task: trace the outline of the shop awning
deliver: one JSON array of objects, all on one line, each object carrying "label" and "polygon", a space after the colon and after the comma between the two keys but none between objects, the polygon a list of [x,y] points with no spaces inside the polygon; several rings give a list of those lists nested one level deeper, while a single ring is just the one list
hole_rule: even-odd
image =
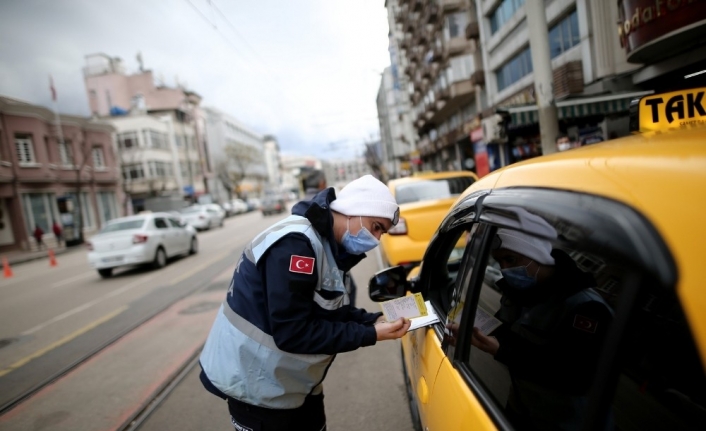
[{"label": "shop awning", "polygon": [[[645,96],[654,93],[651,91],[644,91],[640,92],[636,92],[589,97],[579,97],[567,99],[557,102],[558,119],[576,118],[594,115],[602,115],[625,112],[628,111],[631,100]],[[537,105],[513,106],[506,109],[511,114],[511,121],[509,125],[511,128],[538,123]]]}]

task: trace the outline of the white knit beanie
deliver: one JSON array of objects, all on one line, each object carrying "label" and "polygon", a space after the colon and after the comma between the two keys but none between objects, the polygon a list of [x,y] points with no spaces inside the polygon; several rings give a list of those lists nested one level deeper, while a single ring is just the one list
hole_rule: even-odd
[{"label": "white knit beanie", "polygon": [[335,200],[331,202],[330,208],[335,211],[348,216],[357,216],[380,217],[396,222],[399,212],[399,207],[395,199],[386,185],[371,175],[366,175],[349,183],[341,189]]},{"label": "white knit beanie", "polygon": [[531,213],[520,207],[509,207],[518,216],[519,228],[537,235],[536,236],[517,230],[513,230],[502,228],[497,231],[497,235],[500,240],[499,248],[503,248],[513,251],[529,258],[543,265],[555,265],[555,259],[551,256],[552,246],[551,240],[557,239],[557,233],[554,227],[541,217]]}]

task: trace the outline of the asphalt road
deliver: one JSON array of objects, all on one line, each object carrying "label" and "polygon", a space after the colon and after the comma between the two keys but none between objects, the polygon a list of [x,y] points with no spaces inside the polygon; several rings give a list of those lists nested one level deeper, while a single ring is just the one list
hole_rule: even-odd
[{"label": "asphalt road", "polygon": [[[75,368],[51,385],[0,417],[0,430],[11,429],[117,429],[138,409],[201,347],[239,253],[252,235],[283,216],[264,217],[257,212],[226,219],[225,227],[199,234],[200,254],[175,260],[162,270],[130,269],[118,271],[112,279],[103,280],[87,265],[85,251],[80,250],[58,256],[58,267],[51,267],[43,260],[13,266],[15,277],[0,282],[0,405],[26,392],[49,376],[68,367],[89,352],[101,350],[92,360]],[[364,429],[411,429],[400,366],[398,341],[387,342],[339,355],[324,382],[329,430]],[[146,421],[140,429],[230,429],[226,406],[218,399],[205,392],[197,380],[197,366]],[[379,256],[373,253],[353,271],[358,285],[364,287],[372,274],[379,269]],[[359,306],[377,310],[362,288],[358,296]],[[108,349],[100,350],[110,341],[115,341]]]}]

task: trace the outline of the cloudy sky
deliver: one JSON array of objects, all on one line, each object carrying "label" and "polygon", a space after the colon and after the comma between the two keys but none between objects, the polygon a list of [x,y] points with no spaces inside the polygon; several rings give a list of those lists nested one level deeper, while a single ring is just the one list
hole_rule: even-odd
[{"label": "cloudy sky", "polygon": [[368,138],[379,135],[375,100],[380,81],[380,74],[389,63],[387,48],[387,13],[382,0],[0,0],[0,94],[51,108],[49,75],[53,76],[58,95],[59,108],[62,113],[90,115],[82,75],[86,55],[100,52],[122,58],[129,73],[138,70],[136,54],[141,52],[145,67],[170,86],[179,81],[203,97],[202,105],[222,109],[259,133],[276,135],[283,151],[296,154],[314,154],[324,158],[348,157],[362,151],[361,144]]}]

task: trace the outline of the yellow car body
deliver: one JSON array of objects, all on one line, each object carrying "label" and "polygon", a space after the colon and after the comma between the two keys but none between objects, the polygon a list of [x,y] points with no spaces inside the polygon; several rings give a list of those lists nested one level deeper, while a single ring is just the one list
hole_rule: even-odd
[{"label": "yellow car body", "polygon": [[410,269],[421,261],[430,240],[436,231],[437,227],[459,195],[479,178],[471,171],[452,171],[450,172],[429,172],[417,174],[411,177],[390,180],[387,185],[400,206],[400,221],[397,226],[381,238],[381,248],[384,260],[391,266],[402,265]]},{"label": "yellow car body", "polygon": [[[558,240],[584,247],[583,257],[602,256],[603,262],[582,262],[601,274],[600,264],[625,269],[619,276],[614,299],[599,290],[615,312],[591,385],[591,391],[581,395],[587,399],[579,424],[587,429],[700,429],[706,422],[706,266],[703,261],[706,245],[706,127],[681,126],[673,122],[664,127],[664,111],[654,111],[663,128],[518,163],[492,173],[473,184],[453,205],[428,249],[421,266],[410,273],[411,291],[420,291],[430,300],[442,323],[408,332],[402,339],[403,366],[415,429],[442,430],[488,430],[522,428],[530,423],[531,419],[511,417],[506,399],[517,397],[517,387],[500,379],[509,368],[474,347],[469,328],[478,324],[473,315],[487,302],[489,263],[482,274],[483,259],[492,247],[483,242],[494,235],[496,226],[511,226],[518,207],[530,208],[543,214],[561,231],[561,226],[569,226]],[[450,249],[459,245],[454,229],[470,241],[457,267]],[[657,95],[643,98],[640,103],[641,129],[652,128],[644,112],[654,106]],[[454,284],[444,291],[439,274],[457,270]],[[661,95],[665,101],[676,94],[698,99],[705,89]],[[703,124],[706,116],[698,117],[698,109],[694,122]],[[678,336],[662,336],[678,327]],[[609,278],[598,284],[601,289],[609,285]]]}]

